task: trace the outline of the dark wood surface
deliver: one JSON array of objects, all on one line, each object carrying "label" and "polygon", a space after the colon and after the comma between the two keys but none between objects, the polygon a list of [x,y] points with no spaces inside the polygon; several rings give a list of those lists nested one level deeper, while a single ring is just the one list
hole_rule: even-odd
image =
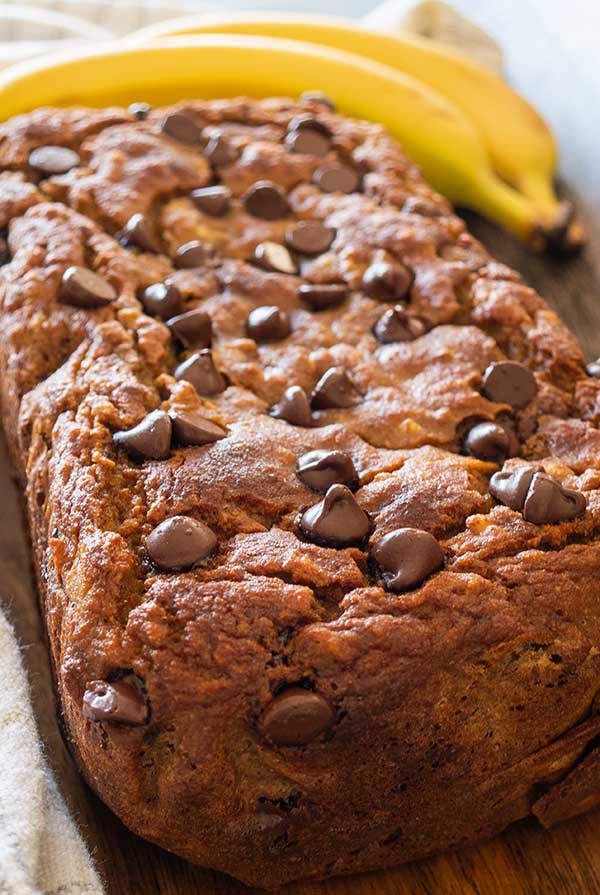
[{"label": "dark wood surface", "polygon": [[[223,875],[195,868],[129,833],[80,780],[58,731],[48,663],[31,579],[29,552],[18,491],[11,477],[4,444],[0,441],[0,493],[3,497],[3,511],[0,523],[0,566],[3,600],[16,625],[29,672],[37,717],[48,755],[66,797],[91,848],[106,885],[107,895],[242,895],[250,890]],[[544,832],[534,820],[522,821],[491,842],[388,872],[289,886],[284,895],[503,895],[600,895],[600,810]],[[518,269],[561,315],[579,337],[589,359],[600,354],[600,231],[589,221],[590,239],[586,252],[575,260],[555,260],[530,255],[510,237],[477,219],[469,218],[470,226],[497,258]]]}]

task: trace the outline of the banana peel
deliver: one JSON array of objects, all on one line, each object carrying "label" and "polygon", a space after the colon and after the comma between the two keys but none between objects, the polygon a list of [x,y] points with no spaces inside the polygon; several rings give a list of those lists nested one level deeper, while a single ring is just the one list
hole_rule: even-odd
[{"label": "banana peel", "polygon": [[332,48],[324,55],[321,46],[288,40],[243,35],[205,34],[161,39],[148,46],[123,46],[115,51],[113,46],[95,52],[40,58],[16,65],[0,73],[0,117],[4,118],[45,105],[94,105],[127,104],[140,98],[157,105],[189,97],[235,96],[244,93],[254,96],[296,95],[308,88],[318,88],[330,94],[344,112],[355,117],[380,121],[404,146],[411,157],[420,164],[431,183],[454,203],[472,208],[498,222],[534,248],[544,247],[555,223],[540,216],[535,203],[498,177],[491,166],[489,155],[472,123],[452,104],[419,80],[366,58]]},{"label": "banana peel", "polygon": [[557,149],[553,134],[539,113],[495,73],[436,41],[407,32],[391,35],[367,30],[342,17],[291,14],[280,12],[257,13],[233,12],[214,15],[190,16],[159,23],[137,32],[130,39],[135,43],[145,43],[162,36],[207,33],[225,33],[299,40],[351,52],[383,64],[419,80],[443,96],[466,116],[476,128],[489,154],[492,166],[501,179],[535,203],[539,217],[538,232],[553,234],[549,244],[569,251],[578,248],[583,240],[583,229],[574,216],[574,209],[557,198],[554,189],[554,178],[557,162]]}]

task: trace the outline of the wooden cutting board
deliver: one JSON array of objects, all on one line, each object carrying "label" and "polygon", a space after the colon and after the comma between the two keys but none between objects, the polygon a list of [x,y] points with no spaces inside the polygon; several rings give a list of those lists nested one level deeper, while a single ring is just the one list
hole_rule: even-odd
[{"label": "wooden cutting board", "polygon": [[[0,566],[2,595],[26,649],[24,653],[30,675],[36,712],[48,756],[70,805],[93,852],[95,861],[106,883],[107,895],[243,895],[251,890],[221,874],[198,869],[141,840],[128,831],[81,781],[59,733],[47,658],[30,571],[30,557],[19,495],[11,476],[4,444],[0,441],[0,487],[4,508],[0,521]],[[492,842],[390,871],[313,883],[294,884],[285,889],[285,895],[600,895],[600,810],[544,832],[534,820],[521,821]],[[588,220],[590,239],[586,253],[570,262],[531,256],[509,236],[471,216],[468,223],[496,258],[518,269],[549,302],[577,334],[589,359],[600,354],[600,227]]]}]

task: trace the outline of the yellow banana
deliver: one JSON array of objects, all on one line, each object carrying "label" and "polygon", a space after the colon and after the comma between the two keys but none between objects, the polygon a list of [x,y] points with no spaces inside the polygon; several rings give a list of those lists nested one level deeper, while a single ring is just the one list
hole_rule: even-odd
[{"label": "yellow banana", "polygon": [[487,153],[474,127],[455,107],[419,81],[372,61],[334,49],[324,55],[320,46],[291,41],[245,36],[212,34],[199,36],[165,39],[147,47],[139,46],[24,62],[0,73],[0,116],[4,118],[43,105],[105,105],[142,99],[158,105],[187,97],[232,96],[241,93],[256,96],[279,94],[296,95],[308,88],[319,88],[330,94],[344,112],[357,117],[378,120],[397,138],[420,165],[434,186],[455,202],[482,212],[533,245],[542,245],[545,225],[533,203],[494,175]]},{"label": "yellow banana", "polygon": [[299,40],[328,46],[359,54],[415,77],[447,98],[469,118],[478,130],[496,171],[505,180],[536,203],[548,229],[558,232],[570,223],[571,209],[557,199],[552,185],[558,154],[552,133],[537,111],[496,75],[465,58],[426,39],[407,34],[390,35],[364,30],[346,19],[324,16],[310,16],[271,12],[259,14],[241,12],[204,16],[192,16],[160,23],[138,32],[133,37],[134,41],[145,42],[161,35],[208,33],[222,32]]}]

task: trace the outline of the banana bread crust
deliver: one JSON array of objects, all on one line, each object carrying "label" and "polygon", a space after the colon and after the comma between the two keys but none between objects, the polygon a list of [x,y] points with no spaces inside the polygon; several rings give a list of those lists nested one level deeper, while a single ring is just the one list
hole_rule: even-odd
[{"label": "banana bread crust", "polygon": [[[61,705],[71,746],[89,783],[132,830],[178,854],[259,887],[389,866],[492,835],[531,811],[548,824],[590,808],[600,796],[599,642],[600,382],[588,376],[575,338],[517,274],[492,260],[381,127],[345,119],[318,99],[191,101],[167,110],[42,109],[0,125],[0,227],[6,228],[10,260],[0,269],[3,325],[0,340],[3,417],[12,455],[26,487],[33,548]],[[557,521],[509,506],[489,479],[524,469],[548,475],[561,495],[584,495],[583,511]],[[337,453],[352,470],[337,490],[345,516],[369,527],[364,538],[320,527],[305,512],[324,497],[298,460],[317,450]],[[415,585],[395,588],[382,556],[386,536],[409,529],[427,533],[443,549],[443,566],[434,558]],[[174,516],[195,520],[217,537],[217,546],[181,569],[167,567],[148,537]],[[211,433],[203,443],[174,442],[159,460],[130,431],[158,409],[181,434],[188,415],[200,413]],[[183,313],[200,308],[210,317],[212,354],[196,362],[164,302]],[[488,377],[509,361],[521,365],[530,395],[510,403]],[[61,173],[31,155],[38,148],[58,145],[76,151],[76,163]],[[65,287],[65,271],[74,267],[94,271],[116,296],[101,303],[93,283]],[[490,422],[503,456],[490,463],[475,425]],[[294,699],[310,709],[312,731],[294,715]],[[117,700],[117,716],[98,708],[97,695]],[[297,230],[298,221],[319,221],[323,228]],[[297,425],[299,405],[309,424]]]}]

